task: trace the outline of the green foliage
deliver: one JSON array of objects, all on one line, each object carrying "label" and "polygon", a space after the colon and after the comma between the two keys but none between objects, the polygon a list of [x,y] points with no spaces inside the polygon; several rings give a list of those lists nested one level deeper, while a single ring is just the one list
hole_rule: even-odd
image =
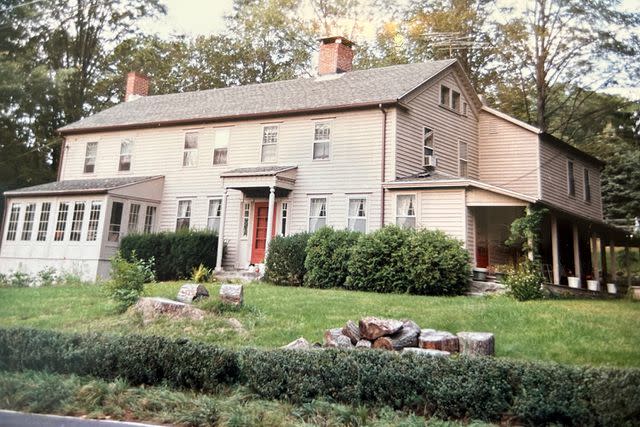
[{"label": "green foliage", "polygon": [[349,273],[346,288],[350,289],[383,292],[407,293],[425,295],[454,295],[463,293],[467,286],[469,274],[469,255],[460,242],[439,231],[421,230],[417,231],[388,226],[369,234],[362,236],[354,248],[349,264]]},{"label": "green foliage", "polygon": [[201,264],[197,267],[193,267],[191,275],[191,280],[197,283],[203,283],[209,280],[213,270],[208,268]]},{"label": "green foliage", "polygon": [[511,268],[507,270],[503,283],[508,288],[508,294],[520,301],[539,299],[543,297],[542,286],[544,282],[544,277],[539,263],[527,259],[520,264],[517,268]]},{"label": "green foliage", "polygon": [[307,272],[304,277],[304,285],[310,287],[319,288],[344,287],[348,274],[348,264],[352,251],[362,233],[345,230],[335,230],[329,227],[324,227],[312,234],[306,246],[306,259],[304,264]]},{"label": "green foliage", "polygon": [[541,227],[548,210],[539,206],[534,206],[527,209],[525,216],[515,219],[512,223],[510,229],[510,235],[505,242],[506,245],[522,245],[523,252],[533,251],[534,257],[538,257],[540,234]]},{"label": "green foliage", "polygon": [[277,236],[271,241],[265,263],[266,265],[265,280],[280,285],[285,285],[298,286],[302,284],[306,271],[305,267],[306,249],[307,243],[311,235],[308,233],[300,233],[289,236]]},{"label": "green foliage", "polygon": [[120,249],[124,258],[131,261],[134,252],[139,259],[155,259],[154,268],[157,280],[172,280],[190,277],[194,268],[201,266],[211,269],[215,267],[218,240],[217,233],[210,231],[202,231],[182,230],[184,231],[143,234],[129,234],[122,239]]},{"label": "green foliage", "polygon": [[110,298],[116,302],[119,311],[124,311],[133,304],[135,304],[144,290],[144,283],[153,281],[154,277],[152,269],[153,259],[145,260],[138,259],[134,251],[131,256],[131,261],[125,260],[119,251],[111,261],[111,280],[105,284],[105,288]]}]

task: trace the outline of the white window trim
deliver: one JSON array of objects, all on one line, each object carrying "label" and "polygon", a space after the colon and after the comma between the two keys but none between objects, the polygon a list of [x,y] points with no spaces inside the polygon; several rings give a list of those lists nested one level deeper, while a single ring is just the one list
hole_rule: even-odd
[{"label": "white window trim", "polygon": [[[277,163],[278,159],[278,155],[281,135],[280,131],[281,129],[280,123],[264,123],[261,128],[260,139],[259,159],[258,160],[260,164],[264,163],[268,164],[272,164]],[[264,144],[264,133],[266,127],[277,127],[277,139],[275,144]],[[274,157],[275,157],[273,161],[263,161],[263,149],[265,145],[275,145],[275,153]]]},{"label": "white window trim", "polygon": [[[252,234],[252,214],[254,205],[252,201],[243,200],[240,207],[241,208],[240,217],[241,218],[239,230],[240,240],[245,241],[249,240]],[[247,234],[243,236],[243,230],[245,215],[244,217],[245,211],[245,205],[248,205],[248,209]]]},{"label": "white window trim", "polygon": [[[333,119],[317,119],[312,121],[313,125],[312,132],[311,156],[312,162],[328,162],[332,160],[333,150]],[[314,150],[316,142],[315,137],[315,128],[317,124],[329,124],[329,140],[320,142],[329,142],[329,154],[328,158],[324,159],[318,159],[314,158]]]},{"label": "white window trim", "polygon": [[[199,156],[200,140],[201,129],[191,129],[183,131],[183,137],[181,143],[181,150],[180,163],[182,168],[196,168],[198,165]],[[197,135],[197,148],[188,148],[190,149],[185,148],[186,139],[186,135],[194,133]],[[195,158],[194,165],[184,165],[184,155],[187,151],[191,152],[195,152]]]},{"label": "white window trim", "polygon": [[[467,172],[466,177],[468,177],[469,173],[469,163],[468,159],[469,149],[469,143],[460,138],[459,137],[457,141],[458,143],[458,176],[463,178],[461,169],[461,162],[465,162],[467,166]],[[465,143],[467,147],[467,155],[463,158],[461,155],[461,144]]]},{"label": "white window trim", "polygon": [[311,217],[311,199],[325,199],[325,226],[329,226],[329,200],[330,198],[328,194],[319,194],[317,195],[309,195],[307,203],[307,231],[311,233],[310,220],[313,218],[323,218],[321,217]]},{"label": "white window trim", "polygon": [[[85,148],[83,160],[83,174],[86,175],[95,175],[96,173],[97,160],[98,154],[98,150],[100,145],[98,140],[93,140],[95,141],[87,141],[85,144]],[[95,143],[96,151],[95,156],[93,156],[93,171],[91,172],[85,172],[87,156],[87,151],[88,145],[91,143]]]},{"label": "white window trim", "polygon": [[[120,149],[118,158],[117,171],[119,174],[123,174],[132,173],[132,169],[134,157],[135,142],[133,138],[128,137],[122,139],[120,143]],[[130,155],[129,170],[120,170],[121,159],[123,155],[122,154],[122,144],[126,141],[128,141],[131,147]]]},{"label": "white window trim", "polygon": [[[234,126],[223,126],[219,127],[213,127],[213,147],[211,155],[212,155],[210,164],[214,167],[227,166],[229,163],[229,147],[231,139],[231,130]],[[221,148],[227,148],[226,163],[214,163],[215,159],[215,153],[216,149],[220,149]],[[218,143],[217,138],[217,133],[221,130],[228,130],[228,136],[226,145],[222,145]]]},{"label": "white window trim", "polygon": [[[438,102],[440,106],[446,107],[451,110],[451,98],[452,88],[446,85],[440,83],[439,98]],[[442,103],[443,88],[447,88],[449,92],[447,102],[446,104]]]},{"label": "white window trim", "polygon": [[[415,212],[414,219],[415,217],[415,229],[417,230],[419,227],[419,223],[418,219],[420,215],[419,205],[420,207],[419,194],[416,192],[404,192],[400,193],[397,193],[393,199],[393,215],[394,220],[393,224],[397,226],[397,217],[398,219],[397,211],[397,204],[398,196],[409,196],[414,195],[415,204],[414,208]],[[411,218],[409,215],[402,218]]]},{"label": "white window trim", "polygon": [[[206,229],[209,230],[213,230],[209,228],[209,220],[212,218],[218,218],[219,222],[218,223],[218,227],[217,231],[219,232],[220,222],[221,224],[221,219],[223,214],[222,210],[223,196],[222,195],[218,196],[212,196],[207,198],[206,211]],[[218,200],[220,203],[220,216],[210,216],[209,213],[209,208],[212,200]],[[193,212],[193,204],[192,206],[192,214]]]},{"label": "white window trim", "polygon": [[[284,199],[280,201],[278,212],[277,225],[276,235],[285,236],[289,235],[290,224],[291,220],[292,203],[290,199]],[[285,227],[284,234],[282,232],[282,222],[283,204],[287,204],[287,214]]]},{"label": "white window trim", "polygon": [[369,232],[370,209],[369,204],[369,199],[368,195],[364,194],[349,194],[347,197],[346,222],[346,229],[349,229],[349,219],[353,218],[356,219],[361,219],[364,217],[349,217],[349,209],[350,201],[354,199],[365,199],[365,233]]},{"label": "white window trim", "polygon": [[[82,242],[85,236],[84,231],[86,221],[87,213],[87,200],[77,200],[73,201],[69,211],[70,214],[68,219],[70,224],[69,227],[69,242]],[[74,231],[74,223],[78,223],[75,220],[76,206],[80,204],[83,206],[82,209],[82,215],[80,219],[79,226],[79,230]],[[71,234],[75,232],[79,233],[79,236],[77,240],[71,240]]]},{"label": "white window trim", "polygon": [[[8,242],[15,242],[19,241],[21,236],[22,230],[21,224],[23,220],[24,212],[25,210],[22,202],[13,202],[6,209],[7,215],[6,226],[4,230],[3,229],[4,234],[3,239]],[[15,235],[13,239],[8,239],[9,225],[11,217],[11,213],[14,206],[18,207],[18,214],[16,220]],[[7,206],[8,204],[4,205]]]},{"label": "white window trim", "polygon": [[422,155],[422,166],[425,167],[426,165],[426,155],[424,152],[426,147],[425,142],[425,130],[428,129],[431,131],[432,137],[432,146],[431,148],[432,152],[431,156],[435,158],[436,156],[435,131],[434,129],[427,126],[422,126],[421,143],[422,149],[421,147]]},{"label": "white window trim", "polygon": [[[42,201],[38,205],[36,217],[37,221],[37,227],[34,226],[34,235],[35,233],[34,241],[39,242],[45,242],[50,239],[51,225],[51,221],[54,204],[54,202]],[[44,233],[44,239],[38,239],[40,232],[41,217],[43,209],[45,203],[49,203],[49,208],[47,221],[42,223],[44,224],[46,223],[46,229]]]},{"label": "white window trim", "polygon": [[[173,231],[178,231],[177,223],[179,218],[189,218],[189,225],[188,230],[192,229],[192,220],[194,216],[194,203],[193,198],[188,198],[178,198],[176,202],[175,209],[175,214],[174,227]],[[178,217],[180,202],[184,202],[182,201],[186,201],[190,202],[190,213],[189,217]],[[207,207],[208,210],[208,204]]]},{"label": "white window trim", "polygon": [[[87,200],[88,212],[88,217],[86,222],[85,233],[85,241],[90,242],[96,242],[101,240],[101,235],[100,231],[101,223],[104,223],[103,219],[104,215],[103,208],[105,204],[103,200]],[[92,214],[94,206],[99,206],[97,219],[92,220]],[[95,231],[91,231],[90,228],[92,221],[96,223]],[[95,233],[95,238],[90,240],[89,238],[90,234],[88,233]]]},{"label": "white window trim", "polygon": [[[60,243],[61,242],[67,242],[69,238],[70,220],[69,216],[72,210],[71,206],[72,202],[70,201],[62,201],[58,200],[56,203],[55,217],[53,231],[53,237],[52,241]],[[66,215],[63,229],[61,230],[63,234],[63,238],[59,240],[55,238],[58,231],[59,215],[60,211],[60,205],[64,203],[67,205]]]},{"label": "white window trim", "polygon": [[[158,212],[158,206],[156,205],[146,205],[145,207],[145,211],[144,222],[142,232],[145,233],[153,233],[156,231],[156,227]],[[155,208],[154,215],[153,213],[152,219],[149,230],[148,231],[146,230],[147,220],[146,222],[147,216],[147,211],[148,209],[152,209]]]}]

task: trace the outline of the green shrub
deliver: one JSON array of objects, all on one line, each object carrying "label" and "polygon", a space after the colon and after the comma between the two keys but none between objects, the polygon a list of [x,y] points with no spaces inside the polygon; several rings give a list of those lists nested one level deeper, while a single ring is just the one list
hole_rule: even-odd
[{"label": "green shrub", "polygon": [[411,234],[408,244],[409,249],[406,261],[408,269],[408,281],[406,285],[406,292],[413,294],[426,295],[458,295],[467,290],[470,273],[470,255],[463,247],[462,242],[448,236],[440,231],[420,230]]},{"label": "green shrub", "polygon": [[216,233],[208,230],[200,231],[183,230],[178,232],[169,232],[145,234],[131,234],[124,237],[121,242],[120,249],[125,259],[131,261],[134,251],[139,259],[155,259],[154,268],[157,279],[162,281],[189,278],[193,269],[201,265],[210,269],[215,267],[218,237]]},{"label": "green shrub", "polygon": [[307,255],[304,265],[307,271],[304,277],[304,285],[309,287],[318,288],[344,287],[348,274],[348,264],[352,250],[362,233],[345,230],[335,230],[329,227],[324,227],[311,235],[308,241],[306,248]]},{"label": "green shrub", "polygon": [[136,303],[138,299],[144,290],[144,284],[154,280],[154,276],[151,267],[153,263],[153,258],[146,260],[141,260],[136,257],[135,252],[132,253],[132,261],[126,261],[119,251],[111,261],[111,280],[105,284],[105,288],[110,298],[116,302],[119,310],[124,311],[130,306]]},{"label": "green shrub", "polygon": [[266,259],[265,280],[278,285],[285,285],[298,286],[302,284],[304,276],[306,272],[305,266],[306,250],[307,243],[310,237],[310,233],[299,233],[288,236],[276,236],[270,243],[268,253]]},{"label": "green shrub", "polygon": [[363,235],[358,241],[352,252],[348,265],[349,275],[345,285],[346,289],[371,291],[388,293],[393,292],[405,292],[409,278],[408,273],[407,257],[408,243],[412,231],[393,226],[387,226],[368,234]]},{"label": "green shrub", "polygon": [[539,299],[543,297],[542,286],[544,278],[539,264],[529,260],[525,260],[516,269],[512,268],[508,270],[503,282],[508,290],[508,294],[520,301]]}]

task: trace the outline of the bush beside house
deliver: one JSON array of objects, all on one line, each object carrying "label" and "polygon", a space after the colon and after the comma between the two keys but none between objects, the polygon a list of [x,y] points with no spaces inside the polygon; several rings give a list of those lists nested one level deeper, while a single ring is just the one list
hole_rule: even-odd
[{"label": "bush beside house", "polygon": [[277,236],[271,241],[265,262],[266,266],[265,279],[275,284],[285,286],[301,286],[306,272],[305,266],[306,252],[306,248],[310,235],[309,233],[299,233],[287,237]]},{"label": "bush beside house", "polygon": [[211,268],[215,267],[218,240],[217,233],[210,231],[190,231],[167,232],[147,234],[131,234],[124,237],[121,242],[120,249],[123,257],[129,261],[133,261],[134,255],[140,259],[147,260],[153,258],[155,262],[154,267],[157,280],[163,281],[189,278],[193,270],[202,264],[204,267]]},{"label": "bush beside house", "polygon": [[343,286],[347,279],[348,273],[348,264],[351,256],[352,248],[356,246],[361,233],[345,230],[334,230],[333,228],[325,227],[310,236],[306,248],[306,258],[305,263],[306,273],[304,277],[304,282],[305,286],[316,288],[326,288],[339,287]]}]

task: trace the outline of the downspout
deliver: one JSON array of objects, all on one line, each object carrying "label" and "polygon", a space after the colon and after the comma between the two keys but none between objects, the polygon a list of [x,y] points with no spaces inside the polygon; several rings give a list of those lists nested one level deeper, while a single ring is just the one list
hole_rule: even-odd
[{"label": "downspout", "polygon": [[383,108],[383,104],[381,102],[378,106],[383,115],[382,128],[382,141],[381,164],[381,216],[380,214],[381,222],[380,227],[384,227],[385,223],[385,195],[383,183],[385,182],[386,162],[386,127],[387,111]]},{"label": "downspout", "polygon": [[60,181],[62,175],[62,171],[65,152],[67,148],[67,142],[66,137],[63,137],[62,140],[60,152],[59,164],[57,170],[57,181]]}]

